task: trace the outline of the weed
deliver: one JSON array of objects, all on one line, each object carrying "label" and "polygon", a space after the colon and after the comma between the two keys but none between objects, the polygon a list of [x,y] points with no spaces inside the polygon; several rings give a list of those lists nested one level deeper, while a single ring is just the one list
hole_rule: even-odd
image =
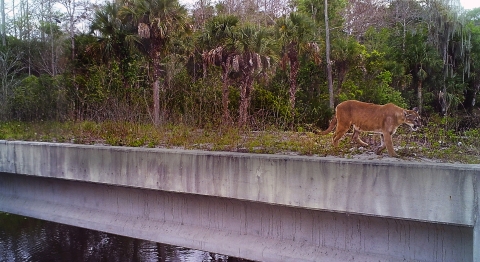
[{"label": "weed", "polygon": [[[99,122],[85,121],[83,122],[68,122],[64,123],[50,122],[25,123],[21,122],[0,122],[0,139],[15,140],[28,140],[85,144],[106,144],[114,146],[157,147],[194,149],[222,151],[235,151],[255,153],[309,155],[324,156],[330,155],[351,158],[366,152],[372,153],[381,141],[379,135],[363,134],[362,139],[371,145],[362,149],[347,137],[341,140],[338,147],[333,147],[331,143],[332,134],[321,136],[308,132],[279,131],[273,128],[263,131],[252,131],[239,129],[233,126],[217,128],[210,126],[200,130],[191,126],[168,124],[160,127],[156,127],[150,124],[135,124],[127,122]],[[393,138],[398,153],[402,158],[409,159],[429,158],[447,162],[480,163],[480,129],[473,129],[457,132],[448,129],[449,121],[438,119],[432,119],[425,127],[416,132],[412,132],[407,128],[399,128],[397,133]]]}]

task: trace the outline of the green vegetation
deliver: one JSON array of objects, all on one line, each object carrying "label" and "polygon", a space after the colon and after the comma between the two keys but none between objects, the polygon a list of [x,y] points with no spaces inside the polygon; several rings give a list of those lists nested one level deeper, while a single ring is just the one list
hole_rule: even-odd
[{"label": "green vegetation", "polygon": [[[359,147],[347,137],[342,140],[338,148],[332,147],[331,142],[332,135],[319,136],[309,132],[283,131],[272,129],[257,131],[246,130],[233,127],[200,129],[182,125],[167,125],[157,128],[151,124],[133,124],[126,122],[107,122],[97,123],[89,121],[83,122],[39,122],[35,123],[15,122],[5,122],[0,124],[0,138],[8,140],[19,140],[73,143],[95,145],[103,145],[157,148],[174,148],[204,150],[276,154],[328,156],[337,156],[347,158],[354,158],[360,154],[365,153],[364,157],[371,159],[387,157],[386,153],[380,157],[373,153],[375,148],[380,142],[379,135],[365,133],[363,139],[371,145],[370,149]],[[452,162],[476,164],[480,164],[480,131],[476,129],[458,133],[450,132],[450,125],[459,124],[454,122],[449,123],[445,118],[430,119],[429,124],[416,132],[412,132],[407,126],[400,127],[394,138],[394,143],[401,158],[408,160],[423,160],[428,159],[441,162]]]},{"label": "green vegetation", "polygon": [[[395,138],[401,154],[407,158],[439,158],[445,161],[478,162],[479,105],[475,103],[480,100],[480,8],[465,11],[456,0],[419,1],[415,0],[365,1],[328,0],[327,11],[324,1],[306,0],[258,2],[247,0],[198,1],[188,9],[177,0],[122,0],[95,5],[86,1],[20,0],[0,11],[6,20],[0,35],[0,139],[14,139],[76,143],[237,151],[244,152],[354,156],[365,149],[352,149],[348,141],[337,149],[330,148],[330,136],[318,137],[309,132],[317,128],[326,128],[336,104],[351,99],[380,104],[393,103],[405,108],[418,107],[427,126],[417,133],[402,132]],[[368,134],[366,140],[379,140]]]}]

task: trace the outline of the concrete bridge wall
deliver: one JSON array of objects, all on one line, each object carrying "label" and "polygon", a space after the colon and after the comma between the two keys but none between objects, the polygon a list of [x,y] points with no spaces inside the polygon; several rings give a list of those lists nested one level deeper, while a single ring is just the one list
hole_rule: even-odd
[{"label": "concrete bridge wall", "polygon": [[262,261],[480,261],[479,203],[480,166],[462,165],[366,161],[313,157],[300,157],[175,150],[93,146],[41,143],[0,141],[0,210],[103,231]]}]

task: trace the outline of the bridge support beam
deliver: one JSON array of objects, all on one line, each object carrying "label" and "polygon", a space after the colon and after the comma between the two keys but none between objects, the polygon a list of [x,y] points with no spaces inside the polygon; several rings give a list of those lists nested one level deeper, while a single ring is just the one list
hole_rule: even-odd
[{"label": "bridge support beam", "polygon": [[279,206],[215,197],[122,187],[95,183],[82,182],[0,173],[0,210],[17,214],[122,235],[256,260],[265,261],[445,261],[468,261],[473,248],[471,227],[447,225],[363,216]]},{"label": "bridge support beam", "polygon": [[313,157],[294,157],[154,149],[125,148],[0,141],[0,210],[16,214],[138,238],[261,261],[480,261],[479,200],[480,167],[473,165],[457,165],[368,161],[364,162]]}]

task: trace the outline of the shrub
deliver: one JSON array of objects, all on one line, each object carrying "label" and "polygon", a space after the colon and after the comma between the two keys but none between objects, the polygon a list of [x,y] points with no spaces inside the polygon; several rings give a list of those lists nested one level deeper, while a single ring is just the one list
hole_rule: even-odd
[{"label": "shrub", "polygon": [[14,90],[12,95],[9,100],[9,109],[13,119],[25,121],[33,121],[53,119],[62,119],[66,114],[66,102],[63,89],[60,85],[59,79],[45,75],[38,77],[32,75],[25,78]]}]

